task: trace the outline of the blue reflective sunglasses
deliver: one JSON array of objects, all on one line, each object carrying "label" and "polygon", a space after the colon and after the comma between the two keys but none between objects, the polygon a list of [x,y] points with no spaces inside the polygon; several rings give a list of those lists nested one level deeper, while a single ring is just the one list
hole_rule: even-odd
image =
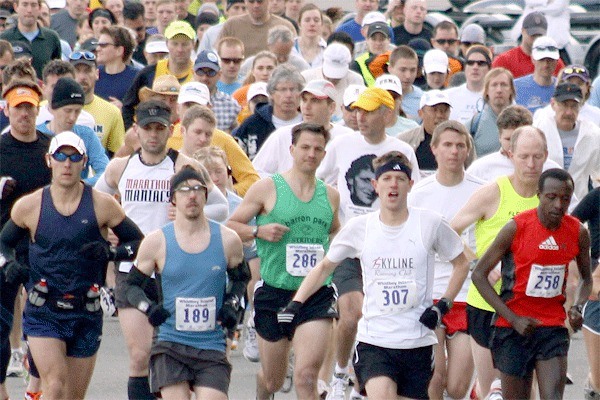
[{"label": "blue reflective sunglasses", "polygon": [[79,162],[83,160],[84,156],[78,153],[74,153],[70,155],[67,154],[62,152],[56,152],[52,154],[52,158],[59,162],[65,162],[68,158],[71,162],[75,163]]},{"label": "blue reflective sunglasses", "polygon": [[90,61],[95,61],[97,56],[93,53],[88,51],[77,51],[70,54],[69,59],[72,60],[79,60],[83,58],[84,59]]}]

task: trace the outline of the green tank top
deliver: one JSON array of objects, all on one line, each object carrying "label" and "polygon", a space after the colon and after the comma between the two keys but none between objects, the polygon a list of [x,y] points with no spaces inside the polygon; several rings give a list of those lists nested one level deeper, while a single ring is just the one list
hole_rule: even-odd
[{"label": "green tank top", "polygon": [[[279,223],[291,228],[279,242],[271,242],[260,239],[256,240],[258,254],[261,260],[261,277],[267,285],[286,290],[297,290],[305,276],[323,257],[329,247],[329,236],[333,219],[333,211],[328,198],[326,186],[322,181],[317,179],[314,195],[310,201],[304,202],[297,198],[288,184],[280,174],[272,175],[276,191],[276,201],[272,210],[267,214],[257,216],[257,225],[263,225],[271,223]],[[331,280],[330,276],[325,283],[329,284]]]},{"label": "green tank top", "polygon": [[[476,253],[479,259],[492,243],[501,229],[516,215],[521,212],[537,207],[539,203],[537,195],[526,198],[519,195],[514,189],[507,175],[499,178],[496,181],[500,191],[500,199],[497,211],[490,219],[477,221],[475,227]],[[487,311],[494,312],[494,310],[483,298],[471,281],[467,296],[467,303],[472,306]],[[501,287],[501,279],[493,286],[498,294]]]}]

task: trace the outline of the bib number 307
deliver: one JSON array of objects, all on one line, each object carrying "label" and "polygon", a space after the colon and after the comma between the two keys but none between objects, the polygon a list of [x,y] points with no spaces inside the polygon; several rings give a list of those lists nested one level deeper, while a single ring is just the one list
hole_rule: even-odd
[{"label": "bib number 307", "polygon": [[324,250],[322,245],[318,244],[286,244],[286,269],[289,274],[293,276],[306,276],[314,266],[324,258]]},{"label": "bib number 307", "polygon": [[176,298],[176,329],[180,331],[196,331],[194,332],[206,331],[215,329],[216,313],[216,297],[209,297],[205,298]]},{"label": "bib number 307", "polygon": [[526,290],[526,295],[533,297],[551,298],[560,295],[562,292],[565,274],[565,265],[553,265],[545,266],[533,264],[531,268]]}]

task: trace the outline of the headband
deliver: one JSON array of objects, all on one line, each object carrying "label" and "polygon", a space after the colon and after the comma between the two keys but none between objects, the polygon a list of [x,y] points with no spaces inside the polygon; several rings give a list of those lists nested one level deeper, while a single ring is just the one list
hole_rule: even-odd
[{"label": "headband", "polygon": [[185,166],[177,173],[172,176],[170,184],[171,184],[170,189],[170,196],[172,201],[174,193],[180,184],[188,180],[198,180],[202,186],[207,187],[203,177],[198,171],[189,166]]},{"label": "headband", "polygon": [[412,172],[411,168],[398,161],[397,159],[393,159],[382,165],[375,170],[375,179],[377,180],[383,174],[390,171],[404,172],[410,180]]}]

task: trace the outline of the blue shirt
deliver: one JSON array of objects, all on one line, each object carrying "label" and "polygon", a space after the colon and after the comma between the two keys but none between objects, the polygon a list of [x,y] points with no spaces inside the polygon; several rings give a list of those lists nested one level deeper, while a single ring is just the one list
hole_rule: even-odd
[{"label": "blue shirt", "polygon": [[217,90],[221,92],[225,93],[231,96],[236,90],[242,86],[240,82],[238,81],[232,82],[234,83],[227,84],[219,80],[218,82],[217,80]]},{"label": "blue shirt", "polygon": [[[361,42],[366,40],[364,36],[362,35],[361,30],[361,25],[356,22],[354,18],[352,18],[338,27],[335,31],[340,31],[348,33],[352,38],[354,42]],[[394,43],[394,34],[393,30],[390,25],[389,29],[389,33],[390,43]]]},{"label": "blue shirt", "polygon": [[514,83],[516,92],[516,96],[515,100],[516,104],[526,107],[532,114],[537,110],[549,104],[555,89],[556,78],[552,77],[552,83],[547,86],[541,86],[534,81],[533,74],[530,74],[514,80]]},{"label": "blue shirt", "polygon": [[404,94],[402,98],[402,110],[406,113],[407,117],[416,121],[420,123],[422,119],[418,116],[418,112],[420,108],[420,100],[423,94],[423,90],[417,87],[418,86],[412,85],[413,91],[409,93]]},{"label": "blue shirt", "polygon": [[138,71],[130,65],[126,65],[125,69],[121,72],[116,74],[107,74],[103,65],[98,67],[99,74],[99,78],[95,86],[94,93],[99,96],[108,101],[110,101],[110,97],[114,97],[121,101],[122,101],[129,87],[133,81]]}]

